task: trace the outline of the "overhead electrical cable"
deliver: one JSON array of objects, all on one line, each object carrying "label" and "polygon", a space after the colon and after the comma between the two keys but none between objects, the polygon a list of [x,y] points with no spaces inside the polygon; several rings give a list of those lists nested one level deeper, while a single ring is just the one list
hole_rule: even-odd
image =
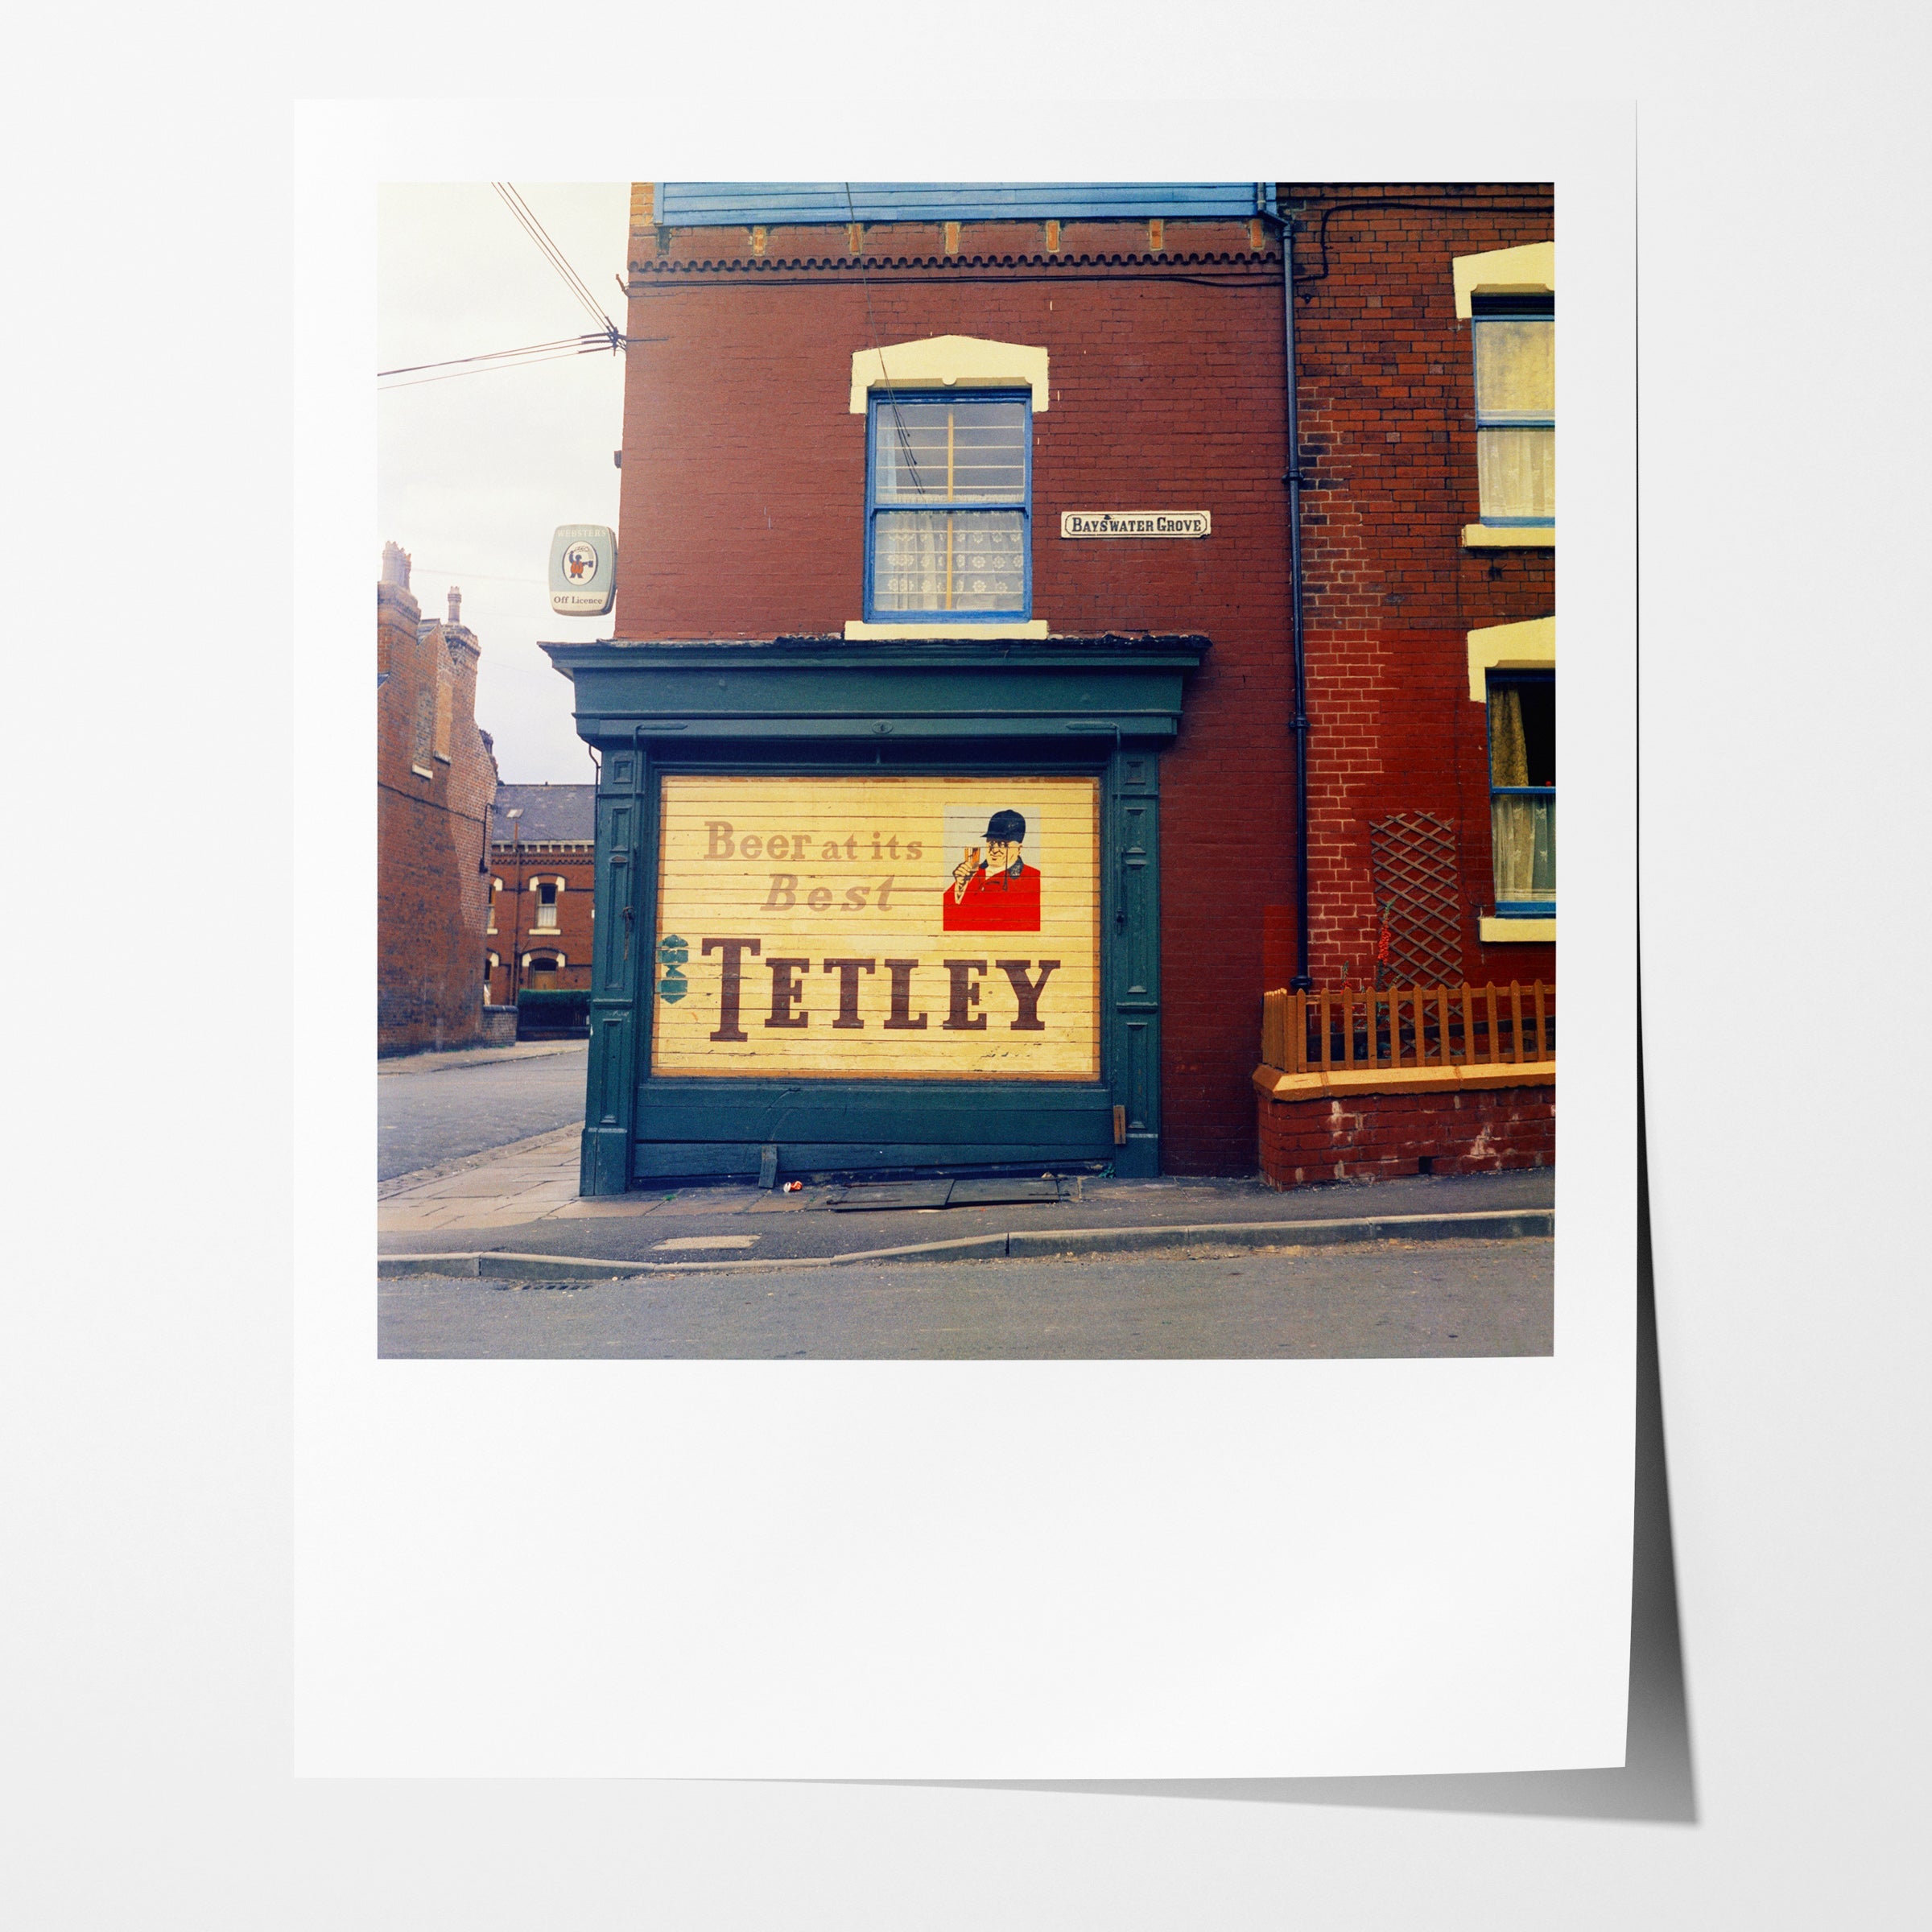
[{"label": "overhead electrical cable", "polygon": [[[869,279],[865,274],[862,231],[857,263],[866,304],[868,331],[880,364],[882,386],[892,417],[895,437],[902,452],[908,475],[923,493],[923,485],[881,347],[878,342]],[[854,231],[860,229],[849,182],[842,184]]]},{"label": "overhead electrical cable", "polygon": [[584,339],[584,345],[540,354],[526,355],[518,360],[495,360],[477,366],[452,368],[440,374],[413,376],[404,381],[389,381],[380,385],[378,394],[386,394],[396,390],[484,374],[534,366],[552,361],[605,353],[610,346],[602,338],[589,336]]},{"label": "overhead electrical cable", "polygon": [[623,343],[622,332],[606,316],[585,283],[511,183],[493,182],[492,187],[508,209],[550,262],[572,294],[601,328],[607,346],[614,353]]},{"label": "overhead electrical cable", "polygon": [[518,192],[508,183],[493,183],[493,187],[504,204],[550,262],[575,299],[597,320],[609,327],[608,320],[584,283]]},{"label": "overhead electrical cable", "polygon": [[578,336],[509,349],[456,358],[448,358],[421,365],[405,365],[377,371],[378,379],[465,364],[480,364],[549,352],[575,351],[587,342],[595,347],[604,347],[602,336]]}]

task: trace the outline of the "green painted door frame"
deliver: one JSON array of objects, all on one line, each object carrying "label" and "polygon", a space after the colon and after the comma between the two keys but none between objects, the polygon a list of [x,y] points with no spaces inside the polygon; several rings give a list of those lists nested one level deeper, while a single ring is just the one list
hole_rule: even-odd
[{"label": "green painted door frame", "polygon": [[[776,1145],[782,1171],[898,1171],[1112,1162],[1116,1173],[1149,1177],[1160,1170],[1158,753],[1179,733],[1185,673],[1198,666],[1208,640],[1191,635],[1058,638],[997,644],[969,637],[852,644],[834,638],[545,645],[555,664],[574,682],[579,733],[600,753],[591,1042],[580,1188],[597,1195],[664,1179],[756,1174],[763,1147]],[[658,778],[667,771],[758,774],[1092,774],[1101,781],[1100,930],[1103,1024],[1099,1081],[713,1079],[650,1075]]]}]

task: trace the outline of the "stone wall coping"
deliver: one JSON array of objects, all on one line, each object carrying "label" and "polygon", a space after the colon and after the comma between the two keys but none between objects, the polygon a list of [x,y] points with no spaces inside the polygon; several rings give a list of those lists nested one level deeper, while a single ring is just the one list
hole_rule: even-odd
[{"label": "stone wall coping", "polygon": [[1256,1067],[1252,1075],[1253,1086],[1265,1097],[1284,1102],[1317,1099],[1329,1096],[1480,1090],[1521,1086],[1554,1086],[1556,1078],[1556,1062],[1550,1060],[1511,1063],[1371,1068],[1364,1067],[1294,1074],[1264,1065]]}]

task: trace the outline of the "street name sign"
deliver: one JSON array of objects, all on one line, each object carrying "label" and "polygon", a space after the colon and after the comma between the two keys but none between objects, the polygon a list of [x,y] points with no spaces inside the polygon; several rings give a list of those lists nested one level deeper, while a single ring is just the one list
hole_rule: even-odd
[{"label": "street name sign", "polygon": [[1069,510],[1062,512],[1060,533],[1063,538],[1204,538],[1211,535],[1211,513],[1205,510],[1182,511]]}]

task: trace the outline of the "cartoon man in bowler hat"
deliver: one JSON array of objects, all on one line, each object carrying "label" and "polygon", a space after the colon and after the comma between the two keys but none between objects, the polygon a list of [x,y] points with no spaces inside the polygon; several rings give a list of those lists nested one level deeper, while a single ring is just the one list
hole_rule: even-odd
[{"label": "cartoon man in bowler hat", "polygon": [[986,828],[984,857],[979,848],[967,848],[943,897],[943,930],[948,931],[1038,931],[1041,916],[1041,874],[1024,862],[1022,849],[1026,828],[1024,815],[1010,808],[993,812]]}]

